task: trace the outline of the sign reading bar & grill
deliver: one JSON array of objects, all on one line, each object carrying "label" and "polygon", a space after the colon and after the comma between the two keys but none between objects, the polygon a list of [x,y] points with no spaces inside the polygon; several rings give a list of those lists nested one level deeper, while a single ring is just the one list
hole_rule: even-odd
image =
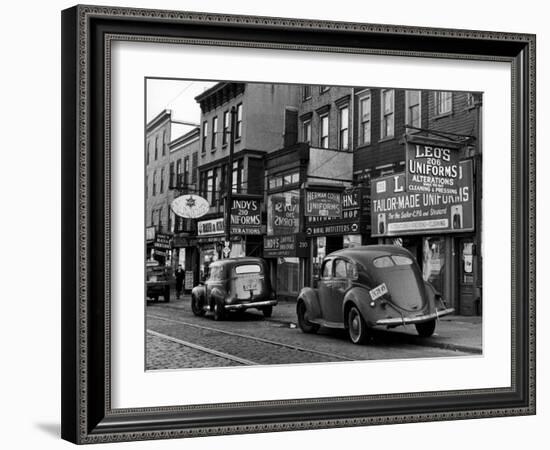
[{"label": "sign reading bar & grill", "polygon": [[454,186],[455,193],[424,192],[406,191],[405,186],[405,177],[404,173],[385,176],[371,181],[371,214],[372,236],[397,236],[402,235],[432,233],[474,231],[474,200],[472,160],[458,162],[457,180]]}]

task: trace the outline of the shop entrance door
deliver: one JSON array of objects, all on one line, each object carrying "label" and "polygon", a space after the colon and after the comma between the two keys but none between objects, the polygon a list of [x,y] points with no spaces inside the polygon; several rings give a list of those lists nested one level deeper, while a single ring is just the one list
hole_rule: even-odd
[{"label": "shop entrance door", "polygon": [[481,303],[476,286],[476,258],[474,244],[472,239],[459,239],[459,257],[458,266],[459,290],[458,294],[459,298],[459,314],[468,316],[481,315]]}]

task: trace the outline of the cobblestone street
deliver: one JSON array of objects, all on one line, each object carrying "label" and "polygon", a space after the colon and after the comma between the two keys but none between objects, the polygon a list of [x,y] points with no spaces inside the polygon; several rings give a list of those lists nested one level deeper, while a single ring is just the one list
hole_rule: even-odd
[{"label": "cobblestone street", "polygon": [[321,363],[360,360],[421,358],[472,356],[480,353],[475,348],[466,346],[438,345],[437,339],[432,342],[418,339],[407,332],[377,330],[368,345],[353,345],[344,331],[322,329],[316,334],[305,334],[297,327],[292,319],[293,304],[281,304],[274,308],[273,316],[267,319],[254,310],[248,312],[230,315],[227,321],[215,322],[210,314],[203,317],[195,317],[190,310],[189,296],[181,300],[172,299],[171,303],[149,303],[147,308],[146,370],[188,368],[217,367],[248,365]]}]

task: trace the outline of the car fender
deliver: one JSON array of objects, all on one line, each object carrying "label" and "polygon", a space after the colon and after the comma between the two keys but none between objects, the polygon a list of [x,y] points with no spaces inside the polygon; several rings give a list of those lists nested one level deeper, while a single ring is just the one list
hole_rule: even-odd
[{"label": "car fender", "polygon": [[433,285],[429,281],[424,281],[424,283],[429,312],[430,313],[434,313],[438,309],[445,309],[446,307],[442,299],[441,295]]},{"label": "car fender", "polygon": [[316,290],[310,287],[305,287],[299,292],[297,304],[301,301],[305,303],[308,314],[308,319],[315,319],[320,317],[321,313],[319,300],[318,295]]},{"label": "car fender", "polygon": [[205,288],[203,285],[199,285],[194,287],[191,292],[191,295],[196,297],[198,299],[203,301],[205,297]]},{"label": "car fender", "polygon": [[348,290],[348,291],[344,297],[342,310],[343,314],[343,322],[347,328],[346,314],[349,308],[354,304],[358,309],[368,326],[371,326],[375,320],[374,315],[374,310],[369,306],[370,296],[368,291],[365,287],[355,286]]}]

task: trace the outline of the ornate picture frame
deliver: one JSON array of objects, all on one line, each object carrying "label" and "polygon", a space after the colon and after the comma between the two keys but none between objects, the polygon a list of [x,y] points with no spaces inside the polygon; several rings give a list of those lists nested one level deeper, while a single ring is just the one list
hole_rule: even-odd
[{"label": "ornate picture frame", "polygon": [[[62,12],[62,438],[78,444],[341,427],[535,414],[535,35],[524,34],[275,18],[90,6],[76,6]],[[511,199],[512,203],[511,338],[511,386],[482,389],[291,399],[284,400],[121,409],[112,409],[111,394],[112,355],[110,351],[111,321],[111,234],[110,230],[111,138],[110,116],[111,86],[110,80],[111,44],[117,41],[150,42],[161,44],[193,43],[208,45],[396,56],[506,62],[511,65],[512,143]]]}]

